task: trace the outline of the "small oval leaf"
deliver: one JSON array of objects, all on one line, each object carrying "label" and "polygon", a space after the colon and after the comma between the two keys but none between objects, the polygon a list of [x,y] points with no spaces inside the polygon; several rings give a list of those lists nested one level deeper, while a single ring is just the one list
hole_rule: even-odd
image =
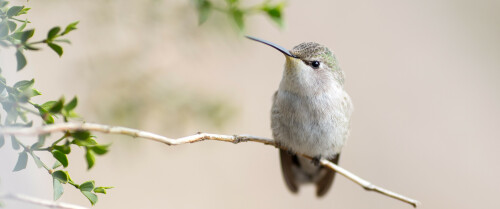
[{"label": "small oval leaf", "polygon": [[90,137],[90,133],[91,132],[82,130],[80,131],[76,131],[70,134],[76,139],[81,140],[85,140],[89,138]]},{"label": "small oval leaf", "polygon": [[61,57],[63,53],[63,51],[62,47],[59,46],[59,45],[52,43],[47,43],[50,48],[54,51]]},{"label": "small oval leaf", "polygon": [[198,0],[197,3],[198,14],[199,16],[198,21],[199,25],[203,24],[208,18],[212,10],[212,4],[210,1],[206,0]]},{"label": "small oval leaf", "polygon": [[64,191],[63,187],[61,183],[58,179],[53,178],[53,187],[54,200],[55,200],[59,199],[62,195]]},{"label": "small oval leaf", "polygon": [[43,162],[41,161],[39,157],[34,154],[32,150],[31,149],[30,153],[34,160],[36,165],[37,165],[38,168],[40,168],[44,166]]},{"label": "small oval leaf", "polygon": [[67,155],[68,154],[72,151],[71,150],[70,146],[64,145],[58,146],[60,145],[56,145],[52,147],[57,150],[58,150]]},{"label": "small oval leaf", "polygon": [[88,167],[88,169],[91,169],[93,166],[95,162],[95,158],[94,153],[92,150],[88,149],[87,150],[86,155],[85,155]]},{"label": "small oval leaf", "polygon": [[26,43],[28,39],[29,39],[33,36],[35,31],[34,29],[29,29],[31,30],[25,30],[27,31],[20,32],[20,36],[19,40],[23,43]]},{"label": "small oval leaf", "polygon": [[48,32],[47,37],[47,39],[50,40],[54,39],[60,31],[62,29],[59,27],[54,27]]},{"label": "small oval leaf", "polygon": [[108,147],[111,145],[109,144],[107,145],[96,145],[92,147],[91,148],[94,153],[98,155],[103,155],[107,153],[108,151]]},{"label": "small oval leaf", "polygon": [[28,157],[27,152],[23,152],[19,153],[19,155],[18,160],[13,171],[18,171],[22,170],[26,168],[27,164]]},{"label": "small oval leaf", "polygon": [[68,160],[66,155],[62,152],[58,150],[54,150],[53,149],[52,154],[54,157],[55,158],[65,167],[69,166],[68,165]]},{"label": "small oval leaf", "polygon": [[92,179],[91,181],[87,181],[83,183],[79,186],[79,189],[82,191],[87,191],[89,192],[93,190],[95,186],[95,183]]},{"label": "small oval leaf", "polygon": [[11,138],[11,144],[13,149],[15,150],[19,150],[20,148],[20,144],[18,142],[16,137],[12,135]]},{"label": "small oval leaf", "polygon": [[77,105],[78,101],[77,97],[75,97],[63,108],[68,112],[74,109]]},{"label": "small oval leaf", "polygon": [[68,176],[67,172],[60,170],[58,170],[53,173],[52,174],[53,178],[59,180],[62,184],[66,184],[69,180],[69,174]]},{"label": "small oval leaf", "polygon": [[67,25],[63,33],[61,33],[61,37],[62,36],[72,31],[73,30],[77,29],[76,26],[79,22],[80,21],[75,21],[77,22],[73,22]]},{"label": "small oval leaf", "polygon": [[17,50],[16,53],[17,67],[17,71],[19,71],[25,67],[27,63],[26,59],[23,53],[19,50]]},{"label": "small oval leaf", "polygon": [[14,6],[10,8],[7,12],[7,16],[10,17],[16,16],[23,10],[24,6]]},{"label": "small oval leaf", "polygon": [[34,79],[30,79],[32,80],[22,80],[15,83],[13,87],[16,88],[18,88],[20,90],[25,90],[33,86],[34,82],[35,82]]},{"label": "small oval leaf", "polygon": [[82,194],[90,201],[92,205],[95,205],[97,203],[98,199],[97,195],[96,195],[93,193],[89,191],[82,191]]}]

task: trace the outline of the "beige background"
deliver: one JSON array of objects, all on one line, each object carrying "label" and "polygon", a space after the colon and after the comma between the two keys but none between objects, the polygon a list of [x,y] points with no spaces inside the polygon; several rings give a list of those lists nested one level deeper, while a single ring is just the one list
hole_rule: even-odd
[{"label": "beige background", "polygon": [[[374,1],[288,1],[285,15],[286,27],[281,31],[264,16],[247,17],[247,33],[290,48],[304,41],[320,42],[334,50],[346,75],[346,88],[352,97],[355,106],[351,136],[343,151],[340,165],[376,184],[419,200],[423,203],[421,208],[499,208],[500,182],[500,133],[498,129],[500,122],[500,12],[500,1],[404,1],[396,0]],[[41,53],[29,53],[29,67],[16,76],[37,78],[37,87],[46,94],[37,101],[53,99],[63,94],[68,97],[77,94],[81,100],[78,110],[89,121],[127,125],[177,138],[200,131],[229,134],[250,134],[270,137],[269,116],[272,95],[280,81],[284,58],[278,51],[239,37],[225,16],[217,14],[201,27],[197,27],[195,10],[189,1],[65,1],[30,1],[30,17],[38,31],[35,38],[43,38],[52,25],[62,25],[80,19],[79,29],[69,36],[74,44],[65,47],[63,59],[46,49]],[[304,187],[297,196],[288,192],[281,177],[277,151],[271,147],[250,143],[236,145],[218,142],[206,142],[169,148],[157,143],[127,137],[98,135],[102,142],[112,142],[111,152],[105,157],[99,157],[95,168],[86,173],[82,152],[75,148],[69,169],[75,182],[93,178],[97,184],[116,186],[106,196],[100,195],[97,208],[411,208],[406,204],[372,192],[367,192],[339,175],[327,198],[315,199],[312,187]],[[150,109],[133,121],[108,120],[111,110],[106,102],[115,98],[126,105],[152,93],[142,87],[145,81],[165,84],[169,90],[220,98],[236,109],[234,115],[221,129],[190,118],[182,126],[171,128],[171,115],[156,111],[163,103],[153,99],[141,104]],[[8,144],[0,152],[0,191],[18,192],[48,199],[52,197],[50,177],[30,161],[27,170],[11,174],[17,155]],[[61,201],[89,206],[88,201],[74,189],[67,186]],[[7,208],[27,208],[25,204],[7,202]],[[125,97],[116,97],[121,90]]]}]

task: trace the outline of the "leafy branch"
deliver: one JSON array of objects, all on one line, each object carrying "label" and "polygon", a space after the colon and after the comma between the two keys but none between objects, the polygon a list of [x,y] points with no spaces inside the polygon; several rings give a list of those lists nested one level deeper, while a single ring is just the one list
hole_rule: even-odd
[{"label": "leafy branch", "polygon": [[225,0],[225,6],[221,6],[216,4],[210,0],[195,0],[196,7],[198,12],[198,21],[200,25],[206,22],[213,11],[222,13],[227,14],[230,19],[232,19],[240,31],[243,31],[245,28],[245,18],[250,15],[257,14],[263,14],[269,17],[273,21],[280,27],[283,27],[283,10],[287,2],[273,3],[269,0],[266,0],[259,4],[249,7],[242,7],[239,0]]},{"label": "leafy branch", "polygon": [[[101,193],[105,194],[110,187],[96,186],[94,180],[89,180],[82,183],[77,183],[71,179],[68,171],[64,170],[69,164],[67,156],[71,153],[72,145],[85,149],[85,157],[88,169],[92,168],[95,163],[95,156],[107,154],[109,145],[98,144],[94,136],[89,131],[67,131],[61,137],[49,145],[45,145],[47,135],[40,135],[35,143],[30,145],[25,144],[14,135],[10,136],[12,148],[19,151],[18,158],[13,171],[16,172],[25,169],[30,156],[39,168],[43,168],[53,177],[54,200],[59,199],[64,191],[62,184],[69,184],[79,190],[90,201],[93,206],[98,200],[96,193]],[[2,70],[0,67],[0,103],[6,115],[2,123],[2,112],[0,112],[0,127],[31,127],[35,121],[28,118],[36,117],[43,125],[52,124],[58,120],[66,122],[79,116],[74,111],[78,103],[77,97],[72,98],[69,102],[65,102],[64,96],[59,99],[38,104],[32,101],[32,98],[41,95],[41,92],[34,88],[35,80],[21,80],[12,85],[8,85],[7,79],[2,76]],[[38,41],[30,41],[36,30],[25,28],[31,21],[18,19],[18,17],[27,13],[31,9],[24,6],[9,6],[7,1],[0,0],[0,48],[15,48],[15,55],[17,62],[16,71],[23,69],[27,63],[24,50],[36,51],[40,49],[38,45],[46,45],[61,57],[64,49],[58,43],[71,43],[65,36],[76,28],[78,21],[68,24],[63,30],[57,26],[49,30],[45,39]],[[50,152],[55,162],[53,166],[49,166],[38,156],[38,152]],[[0,149],[5,143],[5,135],[0,135]]]},{"label": "leafy branch", "polygon": [[[35,29],[26,29],[27,24],[32,22],[26,20],[21,20],[16,17],[26,14],[31,9],[24,6],[14,6],[8,7],[9,1],[0,0],[0,46],[5,48],[12,47],[16,48],[17,72],[26,66],[27,61],[23,51],[28,50],[35,51],[41,49],[37,47],[40,44],[45,44],[60,56],[63,54],[63,48],[57,43],[71,43],[68,39],[61,38],[77,28],[76,27],[79,21],[68,24],[62,32],[60,27],[53,27],[48,33],[46,39],[38,41],[29,42],[35,33]],[[19,27],[18,24],[22,24]]]},{"label": "leafy branch", "polygon": [[[148,132],[124,127],[103,125],[102,124],[88,123],[60,123],[39,127],[34,127],[4,128],[0,129],[0,134],[21,135],[40,135],[57,132],[78,131],[93,131],[107,133],[126,135],[134,137],[138,137],[151,140],[169,145],[178,145],[199,142],[207,140],[211,140],[235,143],[248,142],[255,142],[274,146],[277,148],[287,150],[283,147],[281,147],[272,139],[246,135],[226,135],[203,133],[198,133],[194,135],[184,137],[175,139]],[[368,191],[373,191],[404,202],[410,204],[415,207],[420,203],[416,200],[412,199],[375,185],[363,179],[343,168],[323,158],[319,160],[320,164],[329,169],[333,170],[359,185]],[[311,156],[301,155],[309,159],[313,159]]]}]

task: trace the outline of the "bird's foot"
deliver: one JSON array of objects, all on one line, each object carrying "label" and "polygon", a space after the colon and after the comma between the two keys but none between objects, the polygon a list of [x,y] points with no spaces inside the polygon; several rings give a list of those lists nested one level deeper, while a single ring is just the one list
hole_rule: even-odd
[{"label": "bird's foot", "polygon": [[320,164],[321,156],[322,155],[313,157],[311,161],[313,165],[314,164],[315,166],[319,166]]}]

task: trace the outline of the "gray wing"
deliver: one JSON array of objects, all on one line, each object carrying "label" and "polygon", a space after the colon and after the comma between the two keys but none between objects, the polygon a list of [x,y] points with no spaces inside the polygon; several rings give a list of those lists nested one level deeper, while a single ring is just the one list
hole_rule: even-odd
[{"label": "gray wing", "polygon": [[[333,182],[336,172],[326,168],[322,167],[321,169],[325,170],[326,172],[323,177],[322,177],[315,182],[316,186],[316,195],[319,197],[321,197],[325,195],[329,190],[333,183]],[[340,157],[340,153],[333,158],[329,159],[328,160],[336,164],[338,164],[339,159]]]},{"label": "gray wing", "polygon": [[285,182],[289,190],[293,193],[297,193],[299,188],[296,179],[295,172],[293,171],[293,167],[295,166],[299,166],[297,160],[294,160],[295,155],[291,154],[286,151],[280,149],[280,157],[282,172]]}]

